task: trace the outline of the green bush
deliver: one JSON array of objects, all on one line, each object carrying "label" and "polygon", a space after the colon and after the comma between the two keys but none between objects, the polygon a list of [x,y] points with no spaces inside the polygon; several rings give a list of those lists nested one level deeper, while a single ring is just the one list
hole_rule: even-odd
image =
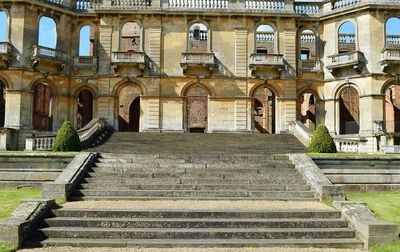
[{"label": "green bush", "polygon": [[314,153],[336,153],[337,151],[335,144],[332,137],[331,137],[327,128],[323,125],[318,125],[312,136],[310,144],[308,151]]},{"label": "green bush", "polygon": [[55,141],[53,145],[53,151],[79,151],[81,150],[80,141],[79,137],[76,131],[72,125],[70,121],[65,121],[61,126],[57,133]]}]

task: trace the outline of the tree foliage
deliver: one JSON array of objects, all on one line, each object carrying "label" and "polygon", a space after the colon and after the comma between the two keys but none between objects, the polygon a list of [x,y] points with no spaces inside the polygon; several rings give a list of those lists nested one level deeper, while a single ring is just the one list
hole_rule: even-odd
[{"label": "tree foliage", "polygon": [[53,145],[53,151],[80,151],[81,149],[80,140],[78,135],[77,132],[69,121],[65,121],[61,126],[57,133],[55,141]]},{"label": "tree foliage", "polygon": [[318,125],[312,136],[310,144],[308,151],[314,153],[336,153],[337,151],[334,141],[325,125]]}]

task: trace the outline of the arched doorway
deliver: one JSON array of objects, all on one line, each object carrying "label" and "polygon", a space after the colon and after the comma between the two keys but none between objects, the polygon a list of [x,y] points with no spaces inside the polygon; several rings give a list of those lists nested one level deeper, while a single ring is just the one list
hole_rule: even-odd
[{"label": "arched doorway", "polygon": [[311,93],[307,92],[299,96],[297,103],[297,120],[301,122],[308,128],[312,131],[314,131],[316,127],[316,101],[314,95]]},{"label": "arched doorway", "polygon": [[90,122],[93,118],[93,93],[88,90],[83,90],[78,94],[77,101],[77,129],[81,129],[82,128]]},{"label": "arched doorway", "polygon": [[6,95],[6,89],[4,83],[3,84],[0,80],[0,127],[4,127],[5,119],[5,113]]},{"label": "arched doorway", "polygon": [[140,105],[140,99],[141,91],[139,87],[132,85],[124,87],[120,90],[118,101],[119,101],[118,116],[119,120],[118,121],[119,125],[118,127],[119,131],[130,132],[139,132],[140,128],[140,116],[141,112]]},{"label": "arched doorway", "polygon": [[271,90],[264,86],[260,86],[254,91],[253,95],[252,108],[253,122],[254,128],[256,132],[273,134],[275,131],[275,94]]},{"label": "arched doorway", "polygon": [[33,107],[33,118],[32,122],[33,130],[50,131],[52,130],[52,120],[51,107],[52,99],[51,90],[48,84],[42,83],[38,83],[33,87],[34,92]]},{"label": "arched doorway", "polygon": [[341,91],[339,100],[340,134],[359,134],[359,95],[356,89],[352,87],[346,87]]},{"label": "arched doorway", "polygon": [[193,133],[203,133],[207,132],[208,124],[208,99],[209,93],[207,89],[200,85],[196,85],[189,88],[186,93],[187,98],[186,109],[187,121],[186,119],[187,125],[187,131]]},{"label": "arched doorway", "polygon": [[[389,133],[400,133],[400,86],[396,85],[391,85],[386,89],[385,94],[385,119],[386,131]],[[400,140],[398,136],[396,137],[395,138],[395,144],[399,144]]]}]

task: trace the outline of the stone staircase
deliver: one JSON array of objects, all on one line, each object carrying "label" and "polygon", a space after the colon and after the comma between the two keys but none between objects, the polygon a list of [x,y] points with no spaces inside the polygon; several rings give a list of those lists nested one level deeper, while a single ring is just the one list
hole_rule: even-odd
[{"label": "stone staircase", "polygon": [[[241,135],[225,134],[211,135],[197,134],[193,135],[181,134],[140,134],[114,133],[105,144],[94,149],[101,153],[83,180],[80,187],[71,198],[78,204],[88,203],[97,207],[62,208],[53,210],[49,216],[38,229],[34,238],[28,244],[32,246],[129,247],[314,247],[360,248],[364,245],[355,238],[355,233],[341,217],[341,213],[331,208],[325,209],[308,209],[307,205],[317,201],[314,193],[284,153],[297,152],[304,152],[305,148],[290,135]],[[270,200],[291,201],[304,205],[304,208],[253,209],[231,208],[237,202],[262,202],[267,205],[272,204]],[[186,202],[200,207],[170,209],[166,207],[167,202]],[[226,202],[226,208],[214,208],[213,203]],[[156,206],[144,209],[138,207],[155,201]],[[126,202],[133,203],[130,207],[123,207]],[[113,208],[107,207],[108,202],[112,204]]]}]

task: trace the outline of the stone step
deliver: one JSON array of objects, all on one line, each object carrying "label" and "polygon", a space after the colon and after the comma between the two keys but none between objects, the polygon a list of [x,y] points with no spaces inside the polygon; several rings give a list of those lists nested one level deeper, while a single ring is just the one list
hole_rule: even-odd
[{"label": "stone step", "polygon": [[165,168],[163,169],[172,168],[208,168],[212,169],[216,168],[223,169],[255,168],[294,168],[294,164],[276,163],[272,163],[260,164],[262,163],[254,164],[250,163],[236,164],[212,164],[190,163],[170,164],[154,163],[95,163],[94,166],[96,167],[115,168],[113,167],[122,168]]},{"label": "stone step", "polygon": [[12,169],[10,168],[17,169],[63,169],[69,164],[67,163],[61,163],[53,162],[55,163],[39,162],[31,162],[27,160],[20,162],[4,163],[0,163],[0,169],[3,168]]},{"label": "stone step", "polygon": [[237,197],[242,198],[246,197],[251,198],[283,199],[292,198],[315,198],[315,193],[311,191],[250,191],[230,190],[232,191],[224,190],[225,191],[211,190],[114,190],[95,190],[83,189],[77,191],[74,195],[81,196],[105,196],[140,197],[180,197],[185,198],[208,197],[222,197],[233,198]]},{"label": "stone step", "polygon": [[339,175],[327,175],[327,176],[333,183],[338,184],[368,184],[372,183],[377,184],[396,184],[400,183],[400,174],[386,175],[380,174],[382,175],[377,176],[376,174],[362,174],[364,175],[356,174],[341,174]]},{"label": "stone step", "polygon": [[297,219],[293,218],[283,219],[266,219],[226,218],[221,218],[217,219],[213,218],[147,218],[133,218],[129,219],[121,218],[93,218],[83,217],[79,218],[75,217],[56,217],[54,218],[46,219],[45,222],[48,226],[55,227],[66,227],[111,228],[347,228],[348,224],[347,221],[339,219]]},{"label": "stone step", "polygon": [[161,196],[163,197],[149,196],[85,196],[73,195],[68,199],[71,201],[131,201],[144,201],[159,200],[157,201],[166,200],[170,200],[175,201],[179,200],[190,201],[216,201],[225,200],[246,201],[251,200],[258,201],[256,200],[285,201],[299,201],[304,202],[308,201],[311,202],[315,202],[317,198],[294,197],[286,195],[278,197],[234,197],[224,197],[226,196],[219,197],[215,196],[203,197],[169,197]]},{"label": "stone step", "polygon": [[[251,179],[255,177],[258,179],[275,179],[279,181],[286,180],[284,181],[295,179],[301,179],[302,175],[297,173],[289,172],[259,173],[255,173],[251,174],[247,173],[231,173],[227,172],[221,173],[214,172],[211,170],[206,173],[202,172],[190,171],[181,173],[175,172],[174,171],[168,172],[149,172],[143,173],[125,172],[121,173],[111,172],[88,172],[88,177],[95,178],[99,178],[103,177],[116,179],[119,178],[123,179],[130,178],[171,178],[192,179],[196,178],[207,179]],[[284,175],[283,177],[277,178],[278,175]]]},{"label": "stone step", "polygon": [[117,178],[113,177],[94,177],[90,178],[86,177],[82,182],[91,183],[118,184],[119,183],[124,185],[147,184],[183,184],[194,185],[213,184],[236,185],[261,185],[276,184],[276,183],[285,185],[286,184],[295,184],[306,185],[305,181],[299,178],[291,179],[287,179],[280,177],[265,179],[261,179],[256,176],[250,179],[234,179],[196,178],[125,178]]},{"label": "stone step", "polygon": [[19,155],[9,155],[3,156],[5,155],[0,154],[0,165],[8,163],[40,163],[62,163],[67,164],[73,159],[74,155],[69,155],[65,157],[53,156],[50,155],[52,154],[40,155],[31,155],[27,154]]},{"label": "stone step", "polygon": [[106,239],[306,239],[349,238],[355,238],[355,231],[348,228],[244,228],[246,229],[238,228],[160,228],[95,228],[73,227],[46,227],[37,231],[50,238],[71,238]]},{"label": "stone step", "polygon": [[336,219],[341,218],[341,212],[336,210],[272,210],[264,211],[224,210],[169,210],[155,209],[149,210],[101,209],[83,209],[85,208],[77,209],[60,208],[62,209],[58,209],[52,210],[52,215],[56,217],[69,217],[102,218],[217,218],[246,218],[251,219],[257,218],[270,219],[287,219],[291,218],[298,219],[309,219],[313,218],[318,219]]},{"label": "stone step", "polygon": [[392,160],[382,159],[373,159],[375,160],[367,159],[363,159],[363,157],[357,158],[358,157],[354,158],[355,157],[343,159],[339,158],[326,159],[322,159],[314,158],[313,159],[317,165],[326,166],[334,166],[341,165],[355,167],[376,166],[396,165],[400,165],[400,159],[397,158]]},{"label": "stone step", "polygon": [[1,171],[0,169],[0,181],[53,181],[57,178],[60,173],[59,171],[49,172],[23,171],[25,172],[17,171],[12,172],[6,171]]},{"label": "stone step", "polygon": [[146,247],[161,248],[168,247],[172,248],[183,247],[229,247],[233,248],[250,247],[297,247],[334,248],[344,248],[363,249],[363,243],[358,240],[353,238],[341,239],[149,239],[145,240],[119,239],[101,239],[61,238],[51,238],[43,241],[39,241],[33,244],[33,246],[39,245],[47,247],[56,246],[87,247]]},{"label": "stone step", "polygon": [[101,183],[83,183],[80,187],[84,189],[99,190],[106,190],[104,189],[113,190],[251,190],[280,191],[307,191],[311,188],[307,185],[289,185],[279,184],[257,185],[236,185],[232,184],[228,185],[220,184],[191,185],[187,184],[186,185],[172,184],[138,184],[126,185],[118,183],[119,184]]},{"label": "stone step", "polygon": [[394,170],[399,169],[400,165],[400,164],[386,164],[372,165],[352,164],[346,164],[334,165],[336,164],[328,165],[322,165],[318,164],[318,165],[322,170],[339,169],[345,169],[364,170],[374,170],[392,169]]},{"label": "stone step", "polygon": [[360,174],[358,175],[367,174],[374,174],[378,175],[383,174],[400,174],[400,166],[397,166],[397,168],[387,169],[382,168],[382,169],[369,168],[367,169],[350,169],[346,168],[340,169],[323,169],[322,171],[326,174]]}]

